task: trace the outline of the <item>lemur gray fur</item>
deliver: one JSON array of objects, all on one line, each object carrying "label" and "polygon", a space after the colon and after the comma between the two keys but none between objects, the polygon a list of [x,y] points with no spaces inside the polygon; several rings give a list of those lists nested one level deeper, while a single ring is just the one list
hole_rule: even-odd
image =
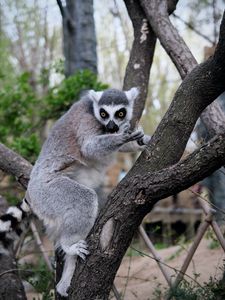
[{"label": "lemur gray fur", "polygon": [[142,150],[150,139],[140,128],[130,132],[130,122],[132,118],[133,106],[134,101],[138,95],[138,89],[134,88],[124,92],[115,89],[111,89],[101,92],[90,91],[77,102],[56,122],[43,146],[40,154],[32,170],[24,202],[16,208],[7,211],[7,217],[2,216],[0,220],[0,235],[8,231],[13,218],[19,222],[22,218],[22,212],[28,212],[30,206],[32,211],[44,222],[49,236],[54,240],[56,248],[61,248],[65,253],[65,262],[62,277],[57,286],[57,291],[63,296],[68,296],[67,291],[74,273],[77,255],[83,259],[89,254],[85,239],[93,226],[100,208],[104,205],[98,194],[98,189],[104,181],[104,174],[111,163],[117,151],[135,151]]}]

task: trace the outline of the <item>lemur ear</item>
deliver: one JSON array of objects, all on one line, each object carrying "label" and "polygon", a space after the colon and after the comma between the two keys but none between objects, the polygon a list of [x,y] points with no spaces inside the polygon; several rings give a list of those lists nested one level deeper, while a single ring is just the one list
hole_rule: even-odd
[{"label": "lemur ear", "polygon": [[100,99],[103,93],[103,91],[95,92],[97,91],[91,90],[88,92],[89,97],[93,100],[91,101],[99,102]]},{"label": "lemur ear", "polygon": [[131,90],[125,91],[126,96],[128,100],[133,102],[137,97],[139,95],[139,91],[137,87],[132,87],[134,88],[129,89]]}]

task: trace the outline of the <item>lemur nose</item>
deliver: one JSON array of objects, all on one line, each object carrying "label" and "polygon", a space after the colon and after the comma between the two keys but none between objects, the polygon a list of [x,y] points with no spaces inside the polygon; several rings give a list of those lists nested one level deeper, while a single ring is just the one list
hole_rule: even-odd
[{"label": "lemur nose", "polygon": [[114,122],[111,120],[110,120],[106,126],[106,128],[107,132],[112,133],[114,133],[118,131],[119,129],[118,125]]}]

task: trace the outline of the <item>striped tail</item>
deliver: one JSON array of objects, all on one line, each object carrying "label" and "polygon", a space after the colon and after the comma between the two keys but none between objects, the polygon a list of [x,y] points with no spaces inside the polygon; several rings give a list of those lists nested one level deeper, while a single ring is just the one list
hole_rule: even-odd
[{"label": "striped tail", "polygon": [[7,210],[5,214],[0,217],[0,241],[2,244],[3,248],[8,248],[9,244],[13,241],[11,240],[19,237],[24,230],[24,222],[29,215],[31,214],[31,209],[25,197],[20,203],[15,206],[10,206]]}]

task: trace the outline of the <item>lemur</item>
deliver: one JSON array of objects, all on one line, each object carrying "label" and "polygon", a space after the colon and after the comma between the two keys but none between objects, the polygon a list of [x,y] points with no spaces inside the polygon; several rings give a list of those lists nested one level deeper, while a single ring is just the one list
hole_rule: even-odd
[{"label": "lemur", "polygon": [[98,194],[98,189],[104,181],[104,174],[111,163],[116,152],[120,151],[125,152],[143,150],[150,139],[141,128],[130,131],[130,122],[132,118],[134,101],[138,95],[138,88],[132,88],[126,92],[115,89],[110,89],[98,92],[91,90],[78,101],[73,104],[69,110],[56,122],[43,146],[39,156],[31,172],[30,179],[24,201],[16,207],[10,207],[5,216],[0,217],[0,237],[7,234],[10,230],[10,226],[15,228],[17,224],[30,209],[44,222],[48,235],[54,240],[56,249],[60,247],[65,253],[65,260],[63,273],[61,279],[57,285],[57,292],[63,296],[68,296],[68,291],[75,268],[77,255],[84,260],[89,253],[85,239],[93,226],[100,209],[104,204]]}]

